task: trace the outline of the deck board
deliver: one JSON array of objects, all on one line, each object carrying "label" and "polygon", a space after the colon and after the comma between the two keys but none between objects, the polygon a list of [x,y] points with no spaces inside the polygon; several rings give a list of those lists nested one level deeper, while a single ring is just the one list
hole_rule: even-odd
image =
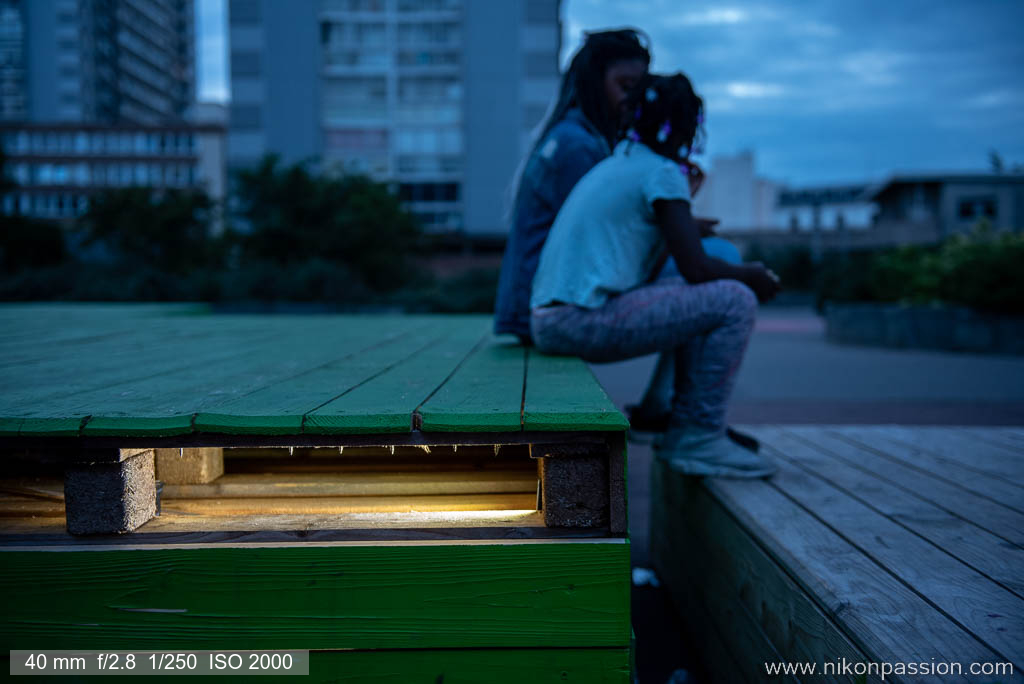
[{"label": "deck board", "polygon": [[[995,677],[991,681],[1024,682],[1024,561],[1016,484],[1024,470],[1024,460],[1016,460],[1012,432],[1004,430],[988,435],[981,429],[934,428],[757,426],[748,428],[780,462],[780,472],[769,481],[695,480],[662,471],[654,479],[666,499],[651,519],[654,560],[680,606],[700,602],[736,658],[760,666],[766,652],[763,644],[747,645],[753,632],[741,639],[726,628],[738,613],[713,596],[732,590],[739,593],[745,614],[759,623],[765,637],[785,661],[826,663],[841,656],[856,662],[903,662],[1013,663],[1014,675]],[[701,568],[680,572],[686,558],[678,555],[680,539],[687,540],[687,550],[701,559]],[[895,681],[974,681],[965,671],[964,677],[889,677]],[[1019,465],[996,476],[976,469],[993,463]],[[979,490],[996,481],[998,494]],[[789,593],[771,590],[789,583]]]},{"label": "deck board", "polygon": [[1012,661],[1018,669],[1023,662],[1024,622],[1007,617],[1013,615],[1024,616],[1024,600],[977,571],[943,549],[932,544],[861,502],[830,482],[829,474],[812,475],[796,466],[805,452],[791,444],[776,451],[780,458],[780,472],[771,480],[773,486],[825,524],[891,575],[905,584],[926,601],[960,625],[975,638],[989,645],[1002,660]]},{"label": "deck board", "polygon": [[417,410],[421,420],[421,429],[426,432],[520,431],[522,427],[522,404],[526,349],[503,338],[494,337],[489,340],[467,358],[439,388],[435,394],[427,399]]},{"label": "deck board", "polygon": [[1024,512],[1024,489],[1000,476],[979,470],[962,458],[951,458],[933,447],[927,446],[923,441],[909,442],[899,433],[894,433],[888,427],[866,433],[846,429],[836,431],[841,437],[910,467],[924,471],[949,483],[963,488],[973,494],[1001,504],[1020,512]]},{"label": "deck board", "polygon": [[488,316],[405,316],[383,315],[287,316],[213,315],[202,305],[73,305],[27,306],[0,306],[0,378],[0,437],[177,438],[187,435],[353,435],[428,432],[499,432],[546,431],[624,431],[628,426],[581,360],[537,356],[523,399],[527,350],[509,338],[491,337]]},{"label": "deck board", "polygon": [[523,408],[523,426],[525,430],[628,430],[628,423],[608,397],[589,369],[573,357],[542,355],[531,347],[527,358],[525,394]]},{"label": "deck board", "polygon": [[306,416],[304,431],[310,433],[344,434],[401,432],[410,430],[412,414],[474,349],[484,341],[488,328],[477,317],[448,321],[444,334],[433,340],[431,344],[383,373],[371,383],[365,384],[311,412]]}]

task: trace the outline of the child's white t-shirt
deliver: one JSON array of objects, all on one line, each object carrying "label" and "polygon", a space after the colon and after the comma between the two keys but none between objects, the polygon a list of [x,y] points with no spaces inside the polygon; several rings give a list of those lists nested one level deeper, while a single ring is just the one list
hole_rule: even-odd
[{"label": "child's white t-shirt", "polygon": [[598,164],[576,184],[559,212],[543,248],[534,280],[530,305],[534,308],[557,302],[598,309],[612,296],[639,286],[649,278],[663,240],[660,230],[656,225],[652,205],[655,200],[690,200],[688,182],[677,164],[655,153],[641,143],[622,140],[616,147],[612,155]]}]

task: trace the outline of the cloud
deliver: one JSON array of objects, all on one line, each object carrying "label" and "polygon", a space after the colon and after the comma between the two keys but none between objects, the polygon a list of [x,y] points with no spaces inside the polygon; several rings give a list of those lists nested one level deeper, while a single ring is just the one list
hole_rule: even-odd
[{"label": "cloud", "polygon": [[1005,88],[981,93],[967,99],[963,106],[968,109],[994,109],[1020,105],[1024,100],[1024,94],[1020,91]]},{"label": "cloud", "polygon": [[780,84],[746,81],[736,81],[725,84],[724,89],[727,94],[732,97],[745,99],[750,98],[768,98],[781,96],[786,93],[786,88]]},{"label": "cloud", "polygon": [[842,70],[867,84],[878,86],[884,86],[893,85],[903,80],[900,70],[913,60],[909,55],[883,49],[856,52],[847,56],[839,61]]},{"label": "cloud", "polygon": [[744,9],[733,7],[722,7],[720,8],[711,8],[694,12],[688,12],[668,19],[666,23],[671,26],[704,26],[737,24],[749,21],[752,13]]}]

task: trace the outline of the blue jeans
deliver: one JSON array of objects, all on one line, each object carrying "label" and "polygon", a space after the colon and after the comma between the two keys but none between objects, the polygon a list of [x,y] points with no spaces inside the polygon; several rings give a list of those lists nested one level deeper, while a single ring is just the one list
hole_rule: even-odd
[{"label": "blue jeans", "polygon": [[534,309],[531,315],[531,332],[537,348],[546,353],[574,355],[592,362],[608,362],[628,359],[658,351],[674,360],[671,406],[673,425],[697,425],[710,430],[724,430],[727,405],[754,323],[758,301],[748,286],[733,280],[718,280],[689,286],[681,277],[669,277],[613,297],[601,308],[589,309],[573,305],[560,305]]}]

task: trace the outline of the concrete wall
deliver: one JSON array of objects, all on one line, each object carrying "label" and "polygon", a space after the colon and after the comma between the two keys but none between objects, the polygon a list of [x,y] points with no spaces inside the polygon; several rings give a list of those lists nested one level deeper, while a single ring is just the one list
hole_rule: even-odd
[{"label": "concrete wall", "polygon": [[506,192],[520,158],[522,139],[520,132],[524,128],[521,90],[524,76],[520,30],[525,12],[523,0],[504,0],[500,2],[466,2],[464,10],[464,76],[464,126],[465,136],[464,225],[467,233],[492,233],[507,232],[504,216],[507,199]]},{"label": "concrete wall", "polygon": [[282,160],[289,163],[320,156],[322,152],[322,133],[320,123],[320,74],[321,66],[319,24],[317,19],[319,2],[281,2],[277,0],[263,0],[263,22],[265,42],[263,68],[266,80],[266,99],[264,103],[264,119],[265,140],[268,149],[282,151]]},{"label": "concrete wall", "polygon": [[58,121],[58,92],[55,85],[58,81],[57,50],[56,40],[57,24],[56,0],[33,0],[22,4],[23,17],[25,24],[25,34],[26,82],[28,101],[27,111],[29,120],[43,122]]}]

